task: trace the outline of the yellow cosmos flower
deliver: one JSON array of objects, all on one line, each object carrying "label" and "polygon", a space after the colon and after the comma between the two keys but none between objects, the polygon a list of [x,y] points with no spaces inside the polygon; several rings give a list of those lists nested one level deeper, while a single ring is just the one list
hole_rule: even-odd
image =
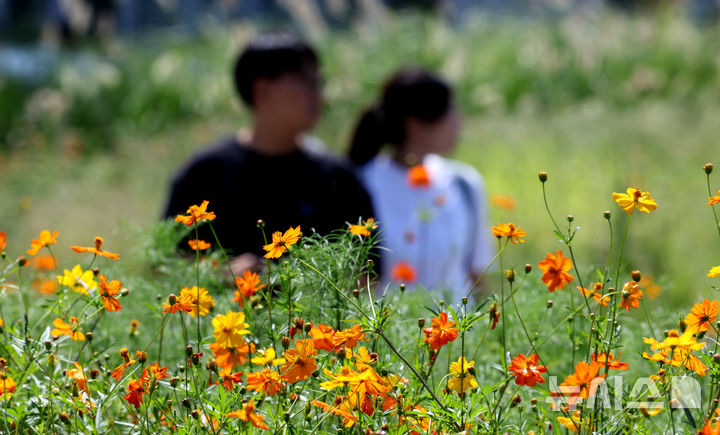
[{"label": "yellow cosmos flower", "polygon": [[613,192],[612,196],[613,200],[619,205],[630,215],[636,208],[640,211],[647,213],[656,209],[657,205],[648,192],[643,192],[637,188],[628,188],[626,194]]},{"label": "yellow cosmos flower", "polygon": [[278,258],[290,247],[288,246],[295,244],[299,240],[302,235],[299,225],[295,228],[289,228],[284,234],[278,231],[272,234],[272,243],[263,246],[263,249],[268,252],[263,256],[269,259]]},{"label": "yellow cosmos flower", "polygon": [[271,365],[275,366],[278,365],[285,364],[286,360],[283,358],[275,358],[276,354],[274,348],[270,347],[263,350],[258,351],[259,356],[252,358],[251,361],[253,364],[262,365]]},{"label": "yellow cosmos flower", "polygon": [[61,285],[69,287],[74,291],[83,294],[89,294],[89,290],[94,290],[98,284],[94,279],[94,275],[91,270],[83,271],[80,265],[78,263],[70,272],[65,268],[63,276],[57,276],[58,282]]},{"label": "yellow cosmos flower", "polygon": [[713,278],[711,277],[715,277],[720,276],[720,266],[715,266],[714,268],[713,266],[707,275],[707,276]]},{"label": "yellow cosmos flower", "polygon": [[216,304],[205,288],[199,288],[196,286],[191,287],[193,288],[183,287],[180,294],[179,299],[183,301],[187,301],[191,309],[189,312],[194,319],[199,313],[201,316],[205,316]]},{"label": "yellow cosmos flower", "polygon": [[217,315],[212,320],[212,324],[214,328],[214,335],[217,345],[228,348],[233,347],[238,347],[245,343],[242,336],[251,333],[248,329],[249,324],[245,322],[245,313],[229,311],[224,315]]},{"label": "yellow cosmos flower", "polygon": [[643,338],[644,342],[651,345],[651,350],[662,349],[667,349],[671,351],[683,350],[688,351],[699,350],[705,347],[705,342],[697,342],[697,341],[694,335],[696,331],[694,331],[690,327],[681,335],[675,330],[670,330],[667,337],[661,343],[652,338]]},{"label": "yellow cosmos flower", "polygon": [[465,390],[478,387],[478,384],[473,375],[468,372],[474,369],[474,361],[467,362],[467,361],[462,355],[457,362],[450,363],[450,371],[453,375],[448,382],[448,388],[461,394],[465,392]]},{"label": "yellow cosmos flower", "polygon": [[362,222],[362,225],[351,225],[348,230],[353,234],[367,237],[370,236],[372,231],[377,228],[377,224],[375,223],[374,218],[370,218],[367,220]]}]

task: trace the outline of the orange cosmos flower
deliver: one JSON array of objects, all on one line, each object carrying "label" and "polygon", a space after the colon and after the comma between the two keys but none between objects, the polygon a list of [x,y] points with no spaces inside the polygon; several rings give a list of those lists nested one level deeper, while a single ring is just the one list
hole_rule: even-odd
[{"label": "orange cosmos flower", "polygon": [[458,330],[455,328],[456,324],[448,319],[446,312],[442,312],[438,317],[432,317],[432,326],[429,328],[424,328],[423,332],[427,335],[424,341],[429,344],[431,350],[439,350],[444,345],[455,340],[458,336]]},{"label": "orange cosmos flower", "polygon": [[8,376],[4,373],[0,373],[0,399],[6,399],[6,395],[8,396],[14,393],[16,389],[16,382],[12,378]]},{"label": "orange cosmos flower", "polygon": [[32,286],[40,293],[47,296],[54,294],[57,290],[58,286],[57,282],[53,280],[41,279],[37,279],[32,282]]},{"label": "orange cosmos flower", "polygon": [[249,355],[255,352],[255,345],[252,343],[244,342],[241,346],[228,348],[221,346],[216,343],[211,343],[209,346],[212,351],[217,363],[218,367],[227,367],[229,366],[233,368],[238,365],[242,365],[249,360]]},{"label": "orange cosmos flower", "polygon": [[82,332],[78,330],[78,322],[79,322],[77,317],[69,317],[70,324],[67,324],[64,320],[60,318],[56,318],[53,322],[54,329],[51,331],[51,335],[56,338],[60,336],[65,335],[70,336],[72,340],[81,341],[85,340],[85,336]]},{"label": "orange cosmos flower", "polygon": [[515,381],[517,385],[526,385],[531,387],[536,385],[538,383],[544,383],[545,381],[541,374],[546,372],[546,367],[543,365],[538,365],[539,358],[537,354],[533,354],[528,357],[526,357],[521,353],[512,359],[509,369],[512,376],[515,376]]},{"label": "orange cosmos flower", "polygon": [[579,286],[576,288],[586,297],[590,297],[591,295],[595,302],[599,304],[603,307],[607,306],[610,300],[610,296],[603,296],[603,284],[599,282],[596,282],[591,289],[586,289]]},{"label": "orange cosmos flower", "polygon": [[0,231],[0,255],[4,249],[6,245],[6,233],[2,231]]},{"label": "orange cosmos flower", "polygon": [[220,382],[227,391],[232,390],[234,385],[242,382],[242,372],[231,373],[232,371],[231,367],[224,367],[218,374],[220,378]]},{"label": "orange cosmos flower", "polygon": [[715,266],[714,268],[713,266],[707,275],[707,276],[713,278],[711,277],[715,277],[720,276],[720,266]]},{"label": "orange cosmos flower", "polygon": [[90,393],[87,387],[87,378],[83,368],[78,362],[74,362],[75,369],[67,370],[67,376],[74,380],[77,384],[79,389],[90,395]]},{"label": "orange cosmos flower", "polygon": [[715,204],[720,203],[720,190],[718,190],[716,195],[709,197],[708,206],[711,206]]},{"label": "orange cosmos flower", "polygon": [[280,374],[274,370],[266,368],[261,371],[253,373],[248,373],[246,384],[247,389],[272,396],[283,389],[286,384],[281,381]]},{"label": "orange cosmos flower", "polygon": [[186,211],[187,215],[177,215],[174,221],[182,223],[188,226],[191,226],[203,219],[210,221],[216,218],[214,212],[206,212],[209,202],[210,201],[204,200],[200,206],[194,205],[190,206]]},{"label": "orange cosmos flower", "polygon": [[320,407],[324,412],[337,415],[343,418],[343,425],[347,428],[352,427],[358,418],[354,416],[349,406],[349,403],[340,396],[336,400],[336,405],[334,406],[318,400],[314,400],[310,403],[315,406]]},{"label": "orange cosmos flower", "polygon": [[395,264],[393,268],[391,273],[391,277],[393,280],[408,283],[412,283],[417,279],[417,274],[415,270],[411,264],[405,261],[402,261]]},{"label": "orange cosmos flower", "polygon": [[640,288],[638,283],[634,281],[631,281],[624,284],[622,291],[621,307],[627,311],[630,311],[631,308],[639,308],[639,302],[642,297],[643,293]]},{"label": "orange cosmos flower", "polygon": [[72,250],[78,253],[93,253],[94,255],[103,256],[113,260],[119,260],[119,255],[114,253],[108,252],[101,249],[103,242],[103,238],[99,236],[95,237],[94,247],[87,247],[71,246]]},{"label": "orange cosmos flower", "polygon": [[520,225],[516,228],[513,223],[508,223],[506,224],[499,224],[493,227],[492,228],[493,235],[497,237],[506,237],[514,244],[521,243],[526,242],[520,238],[527,235],[526,231],[520,230]]},{"label": "orange cosmos flower", "polygon": [[119,300],[114,297],[120,293],[121,289],[121,285],[120,281],[114,280],[108,283],[106,276],[101,274],[98,277],[100,281],[98,284],[99,292],[106,310],[111,312],[114,311],[118,311],[122,309],[122,305],[120,304]]},{"label": "orange cosmos flower", "polygon": [[[34,257],[33,262],[33,266],[40,270],[45,270],[47,271],[55,269],[55,263],[51,255],[43,255]],[[1,253],[1,248],[0,251]]]},{"label": "orange cosmos flower", "polygon": [[334,351],[335,347],[333,344],[333,340],[335,332],[331,326],[320,324],[318,326],[311,329],[309,333],[313,340],[315,348],[328,351]]},{"label": "orange cosmos flower", "polygon": [[153,378],[157,380],[161,380],[169,377],[169,374],[167,374],[168,366],[159,367],[159,363],[155,362],[156,363],[151,363],[148,367],[149,371],[148,372]]},{"label": "orange cosmos flower", "polygon": [[490,203],[495,206],[508,210],[514,209],[516,205],[514,199],[508,196],[502,195],[490,195]]},{"label": "orange cosmos flower", "polygon": [[571,396],[570,403],[574,403],[579,398],[585,398],[592,397],[595,393],[600,383],[604,382],[605,374],[599,376],[599,371],[603,368],[602,364],[595,362],[588,363],[581,361],[575,365],[575,373],[568,376],[561,386],[566,387],[577,387],[563,390],[570,392],[567,395]]},{"label": "orange cosmos flower", "polygon": [[131,380],[127,388],[127,390],[130,392],[123,397],[123,398],[132,404],[137,410],[142,402],[142,396],[146,391],[141,381],[137,380]]},{"label": "orange cosmos flower", "polygon": [[251,271],[245,271],[243,275],[235,278],[236,285],[238,289],[234,294],[233,302],[237,302],[241,308],[244,306],[244,301],[252,296],[259,290],[265,287],[265,284],[260,284],[261,280],[259,275]]},{"label": "orange cosmos flower", "polygon": [[661,291],[661,286],[655,283],[652,276],[647,276],[643,275],[639,283],[640,287],[644,289],[644,293],[648,298],[653,299],[657,298]]},{"label": "orange cosmos flower", "polygon": [[714,323],[720,311],[719,309],[717,300],[710,301],[706,299],[700,303],[693,306],[691,313],[686,316],[685,320],[688,329],[692,329],[694,333],[706,331],[710,329],[711,323]]},{"label": "orange cosmos flower", "polygon": [[430,176],[426,168],[422,165],[417,165],[408,169],[407,176],[407,181],[410,186],[416,188],[427,188],[430,186],[431,182]]},{"label": "orange cosmos flower", "polygon": [[233,418],[237,418],[244,421],[248,422],[256,427],[264,430],[268,430],[269,428],[264,422],[264,417],[256,413],[255,414],[256,409],[253,400],[242,405],[242,409],[226,414],[226,417]]},{"label": "orange cosmos flower", "polygon": [[211,244],[203,240],[193,239],[192,240],[188,240],[188,244],[191,248],[193,250],[205,250],[211,247]]},{"label": "orange cosmos flower", "polygon": [[281,368],[281,372],[284,373],[283,378],[290,383],[294,383],[308,378],[317,367],[313,356],[317,355],[317,351],[314,347],[313,340],[307,339],[305,340],[299,340],[295,341],[295,349],[289,349],[285,351],[284,356],[286,362]]},{"label": "orange cosmos flower", "polygon": [[372,231],[377,228],[377,224],[375,223],[374,218],[370,218],[367,220],[362,222],[362,225],[351,225],[348,230],[353,234],[366,237],[370,236]]},{"label": "orange cosmos flower", "polygon": [[263,256],[269,259],[278,258],[292,245],[296,243],[302,235],[299,225],[295,228],[290,228],[283,234],[279,231],[272,234],[272,243],[263,246],[263,249],[268,252]]},{"label": "orange cosmos flower", "polygon": [[34,256],[44,247],[57,243],[56,237],[57,239],[59,232],[55,230],[52,234],[47,230],[42,230],[39,234],[39,238],[31,240],[31,248],[27,252],[29,255]]},{"label": "orange cosmos flower", "polygon": [[354,348],[358,343],[358,341],[364,341],[368,340],[365,336],[361,325],[357,324],[350,328],[335,332],[333,338],[333,350],[337,350],[341,348]]},{"label": "orange cosmos flower", "polygon": [[698,435],[720,435],[720,419],[716,422],[714,428],[712,424],[712,419],[708,419],[703,427],[698,431]]},{"label": "orange cosmos flower", "polygon": [[612,198],[617,204],[621,206],[626,213],[631,214],[636,208],[640,211],[647,213],[656,209],[657,205],[651,197],[649,192],[643,192],[637,188],[628,188],[626,194],[620,193],[613,193]]},{"label": "orange cosmos flower", "polygon": [[545,259],[537,264],[543,272],[542,281],[547,285],[550,292],[554,292],[558,289],[563,289],[565,285],[571,282],[574,278],[566,272],[570,270],[573,267],[572,262],[569,258],[563,256],[562,251],[557,250],[555,255],[548,253]]},{"label": "orange cosmos flower", "polygon": [[136,360],[131,360],[129,354],[128,349],[124,347],[120,350],[120,354],[124,361],[121,365],[115,368],[111,373],[111,377],[112,377],[119,381],[124,373],[127,367],[136,363]]},{"label": "orange cosmos flower", "polygon": [[618,355],[616,360],[612,352],[610,352],[607,357],[605,353],[598,354],[593,352],[592,356],[592,361],[601,364],[603,368],[607,366],[608,369],[628,370],[629,364],[625,363],[619,361],[621,354]]}]

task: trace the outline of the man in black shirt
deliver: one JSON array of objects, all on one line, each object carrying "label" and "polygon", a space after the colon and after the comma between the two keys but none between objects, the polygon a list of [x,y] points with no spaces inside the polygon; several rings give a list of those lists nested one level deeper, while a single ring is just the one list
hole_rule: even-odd
[{"label": "man in black shirt", "polygon": [[[330,158],[307,150],[300,143],[300,136],[315,125],[319,117],[322,100],[317,56],[312,48],[298,38],[285,34],[274,34],[258,37],[241,53],[235,65],[234,76],[237,91],[253,115],[252,130],[224,139],[209,149],[195,156],[175,177],[165,215],[171,217],[185,212],[189,206],[209,200],[209,209],[217,215],[213,226],[224,248],[237,257],[233,262],[235,272],[257,266],[264,241],[255,224],[259,218],[265,222],[267,232],[281,231],[300,225],[303,232],[308,235],[313,229],[322,235],[373,215],[368,195],[348,169]],[[208,227],[204,225],[199,238],[212,243],[214,239]]]}]

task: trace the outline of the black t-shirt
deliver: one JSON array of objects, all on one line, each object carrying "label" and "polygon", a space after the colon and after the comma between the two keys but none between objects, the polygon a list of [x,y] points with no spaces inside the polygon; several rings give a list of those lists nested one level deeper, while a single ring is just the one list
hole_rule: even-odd
[{"label": "black t-shirt", "polygon": [[[276,156],[265,156],[241,145],[236,138],[227,138],[194,157],[175,177],[164,216],[172,219],[178,214],[185,214],[189,206],[209,200],[208,211],[213,211],[217,216],[212,225],[225,250],[236,255],[247,252],[263,255],[263,237],[256,225],[258,219],[265,221],[265,231],[269,241],[272,233],[300,225],[304,234],[310,234],[313,229],[324,236],[334,230],[346,227],[346,222],[357,223],[358,218],[366,219],[374,215],[368,194],[347,167],[328,157],[317,155],[300,149],[288,155]],[[206,224],[200,227],[200,239],[215,244],[212,233]]]}]

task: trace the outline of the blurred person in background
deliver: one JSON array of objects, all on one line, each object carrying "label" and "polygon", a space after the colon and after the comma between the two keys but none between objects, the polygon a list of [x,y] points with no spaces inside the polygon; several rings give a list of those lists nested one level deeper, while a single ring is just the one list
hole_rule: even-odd
[{"label": "blurred person in background", "polygon": [[[264,239],[256,224],[260,218],[264,221],[266,234],[300,226],[303,233],[310,234],[314,230],[323,235],[373,215],[369,196],[350,170],[338,162],[305,146],[303,135],[318,122],[322,103],[321,82],[318,55],[306,42],[291,34],[277,33],[259,36],[248,45],[237,59],[232,76],[241,99],[252,115],[251,127],[221,140],[195,156],[179,172],[174,179],[164,216],[170,218],[185,211],[192,205],[208,200],[209,207],[217,216],[212,225],[224,248],[237,257],[231,262],[235,273],[260,267]],[[208,225],[202,227],[199,239],[216,244]]]},{"label": "blurred person in background", "polygon": [[[486,202],[483,181],[479,173],[471,166],[443,158],[454,149],[460,127],[460,120],[449,85],[439,77],[422,69],[408,68],[398,72],[385,83],[380,100],[364,112],[356,126],[348,154],[351,161],[358,166],[360,177],[370,194],[381,231],[381,271],[382,283],[401,282],[420,285],[431,290],[451,290],[455,303],[469,293],[479,276],[492,259],[493,251],[488,240],[489,228],[486,223]],[[386,154],[379,153],[387,144],[390,152]]]}]

